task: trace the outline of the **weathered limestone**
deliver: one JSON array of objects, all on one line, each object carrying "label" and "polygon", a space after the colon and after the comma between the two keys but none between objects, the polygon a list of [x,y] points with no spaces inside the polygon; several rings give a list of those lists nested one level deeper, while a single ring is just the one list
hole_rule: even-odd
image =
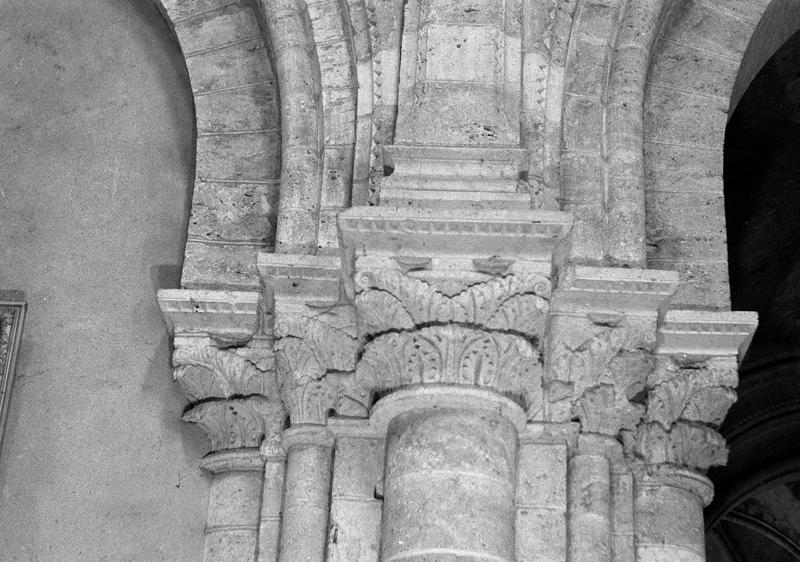
[{"label": "weathered limestone", "polygon": [[527,418],[542,413],[542,392],[537,343],[543,335],[550,291],[550,257],[570,225],[563,215],[531,212],[466,214],[402,210],[351,209],[339,218],[345,244],[356,252],[353,292],[360,332],[371,337],[356,367],[356,384],[383,396],[372,409],[370,420],[386,438],[381,560],[421,560],[462,557],[477,560],[515,560],[517,548],[515,533],[518,435],[524,431]]},{"label": "weathered limestone", "polygon": [[703,509],[712,500],[713,486],[703,473],[711,466],[721,464],[727,460],[727,448],[723,438],[716,431],[736,397],[734,389],[738,381],[737,372],[738,360],[746,349],[757,322],[754,313],[715,313],[688,311],[669,311],[659,331],[654,369],[648,378],[646,409],[642,422],[626,439],[627,445],[643,465],[635,470],[635,532],[637,560],[658,562],[664,560],[705,560]]},{"label": "weathered limestone", "polygon": [[[247,270],[258,269],[258,292],[246,293],[162,293],[162,303],[175,326],[175,377],[197,403],[185,416],[210,429],[214,458],[239,459],[215,467],[212,495],[234,481],[263,504],[257,514],[242,500],[238,520],[211,502],[206,559],[221,559],[220,545],[237,543],[242,559],[265,561],[489,560],[611,562],[702,560],[702,509],[711,496],[705,470],[725,460],[725,444],[716,431],[735,396],[737,356],[754,330],[755,319],[747,314],[670,310],[678,302],[722,307],[719,295],[698,299],[685,273],[641,269],[665,259],[673,229],[715,229],[714,220],[686,226],[667,219],[681,209],[653,199],[655,144],[667,153],[687,144],[687,131],[659,125],[647,111],[658,95],[644,85],[666,71],[651,64],[651,54],[674,15],[671,0],[556,2],[489,0],[292,2],[260,0],[281,91],[283,155],[276,253],[262,251]],[[690,252],[719,238],[713,232],[674,259],[711,262]]]},{"label": "weathered limestone", "polygon": [[515,543],[514,530],[514,490],[516,475],[517,432],[524,427],[524,411],[510,400],[487,391],[462,388],[422,387],[397,392],[379,401],[372,415],[382,424],[388,422],[386,452],[383,525],[381,539],[381,560],[429,560],[436,557],[451,558],[461,557],[474,560],[514,560]]},{"label": "weathered limestone", "polygon": [[327,530],[330,490],[333,438],[324,427],[311,426],[309,427],[294,427],[287,430],[284,439],[284,447],[287,451],[287,463],[279,561],[290,562],[297,560],[324,560],[327,537]]},{"label": "weathered limestone", "polygon": [[[205,544],[203,559],[209,561],[255,560],[257,550],[267,553],[269,546],[259,547],[259,530],[264,527],[262,513],[280,514],[280,496],[269,492],[280,479],[280,472],[271,467],[265,483],[265,461],[259,449],[266,436],[267,443],[276,441],[281,432],[286,411],[279,400],[272,341],[264,335],[260,295],[253,293],[208,291],[164,290],[159,293],[159,302],[174,338],[174,354],[175,378],[195,404],[184,415],[185,420],[199,425],[208,433],[212,451],[203,460],[201,466],[211,474]],[[279,503],[262,505],[264,499]],[[260,560],[275,560],[264,555]],[[264,536],[268,538],[268,524]]]}]

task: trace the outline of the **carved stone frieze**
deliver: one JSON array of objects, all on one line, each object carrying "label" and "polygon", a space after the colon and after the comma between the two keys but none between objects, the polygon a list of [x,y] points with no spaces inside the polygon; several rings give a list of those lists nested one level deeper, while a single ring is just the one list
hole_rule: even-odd
[{"label": "carved stone frieze", "polygon": [[541,366],[538,352],[527,339],[515,334],[485,331],[454,324],[445,326],[434,326],[408,332],[392,332],[377,337],[367,345],[356,371],[357,385],[379,392],[388,391],[412,385],[441,384],[473,386],[489,388],[518,399],[529,411],[538,411],[541,407]]},{"label": "carved stone frieze", "polygon": [[531,338],[539,338],[543,333],[550,292],[550,282],[546,277],[536,274],[520,274],[491,278],[487,281],[467,287],[453,295],[449,295],[423,280],[397,270],[384,270],[358,271],[355,276],[356,306],[359,314],[360,326],[364,334],[370,335],[393,330],[408,330],[422,325],[456,323],[479,327],[486,329],[519,333]]},{"label": "carved stone frieze", "polygon": [[244,398],[209,400],[195,405],[183,415],[184,421],[198,424],[205,430],[211,440],[212,450],[217,451],[227,449],[258,447],[265,436],[269,436],[282,430],[286,412],[279,400],[271,400],[263,396],[255,395]]},{"label": "carved stone frieze", "polygon": [[247,345],[227,348],[221,346],[211,338],[175,337],[175,350],[173,354],[174,377],[192,401],[203,400],[209,398],[225,398],[258,394],[270,397],[277,397],[277,382],[275,376],[275,363],[271,340],[259,339],[250,341]]}]

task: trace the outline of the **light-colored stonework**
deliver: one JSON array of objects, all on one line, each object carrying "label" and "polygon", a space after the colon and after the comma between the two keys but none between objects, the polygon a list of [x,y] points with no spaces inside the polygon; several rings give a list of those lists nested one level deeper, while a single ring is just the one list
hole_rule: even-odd
[{"label": "light-colored stonework", "polygon": [[[699,42],[687,24],[703,9],[722,19],[759,9],[719,2],[494,0],[188,1],[163,2],[190,63],[191,80],[218,89],[196,93],[199,123],[216,128],[198,139],[198,182],[193,209],[193,230],[216,208],[203,238],[189,238],[182,290],[161,291],[158,299],[174,337],[174,377],[193,402],[183,418],[206,429],[213,447],[202,466],[212,475],[204,560],[313,561],[641,561],[704,560],[703,508],[713,497],[707,469],[726,462],[727,447],[717,430],[736,397],[738,363],[756,326],[755,314],[728,312],[720,182],[695,183],[719,162],[696,151],[723,148],[711,118],[698,117],[690,132],[676,125],[688,108],[667,85],[681,71],[665,54]],[[719,83],[714,99],[728,99],[736,68],[723,77],[711,61],[683,91]],[[696,165],[676,171],[666,153]],[[745,29],[729,55],[743,53],[748,35]],[[241,208],[259,191],[260,211]],[[252,92],[241,105],[233,92]],[[685,218],[692,207],[710,214]]]}]

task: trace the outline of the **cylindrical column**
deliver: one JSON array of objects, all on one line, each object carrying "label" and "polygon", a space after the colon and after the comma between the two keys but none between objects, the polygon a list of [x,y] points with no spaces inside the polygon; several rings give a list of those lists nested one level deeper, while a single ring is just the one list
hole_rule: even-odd
[{"label": "cylindrical column", "polygon": [[635,542],[637,562],[705,562],[705,550],[703,507],[710,502],[714,487],[706,477],[690,471],[672,467],[648,467],[648,472],[637,476],[635,487]]},{"label": "cylindrical column", "polygon": [[259,510],[261,501],[263,461],[257,448],[249,448],[218,451],[209,455],[203,459],[201,466],[212,474],[209,496],[203,561],[208,562],[239,562],[255,560],[259,526]]},{"label": "cylindrical column", "polygon": [[398,392],[380,401],[375,415],[388,419],[384,485],[384,500],[381,545],[381,561],[469,560],[474,561],[513,561],[515,552],[514,519],[515,515],[514,500],[517,447],[517,422],[523,410],[509,400],[489,391],[448,387],[422,388]]},{"label": "cylindrical column", "polygon": [[569,460],[568,493],[569,508],[568,525],[570,530],[569,557],[570,562],[609,562],[611,558],[611,540],[612,526],[610,497],[611,483],[610,463],[606,449],[609,438],[601,435],[579,435],[578,452]]},{"label": "cylindrical column", "polygon": [[283,518],[280,543],[280,562],[322,562],[325,557],[331,478],[331,466],[333,443],[333,437],[324,426],[297,426],[287,430],[284,435],[284,447],[287,452],[287,463],[285,481]]},{"label": "cylindrical column", "polygon": [[278,561],[279,542],[283,496],[286,455],[281,443],[269,440],[265,440],[262,444],[260,450],[264,465],[263,487],[260,524],[258,544],[258,562],[274,562]]}]

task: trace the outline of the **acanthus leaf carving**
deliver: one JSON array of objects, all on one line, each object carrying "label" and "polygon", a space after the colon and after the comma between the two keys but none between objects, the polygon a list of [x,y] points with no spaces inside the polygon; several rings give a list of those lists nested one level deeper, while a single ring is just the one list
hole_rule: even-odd
[{"label": "acanthus leaf carving", "polygon": [[452,295],[446,294],[425,281],[396,270],[379,269],[372,271],[361,271],[356,276],[356,305],[364,331],[368,334],[377,334],[392,330],[402,330],[434,323],[461,323],[489,329],[521,333],[529,337],[542,336],[546,315],[549,308],[550,283],[544,276],[532,274],[514,274],[495,278],[469,286]]},{"label": "acanthus leaf carving", "polygon": [[[582,431],[615,436],[621,430],[634,428],[644,415],[644,408],[638,403],[653,363],[651,352],[655,338],[646,327],[626,323],[622,317],[605,315],[600,319],[589,319],[594,334],[572,345],[559,336],[565,331],[552,330],[549,337],[545,385],[550,419],[565,421],[574,418],[581,422]],[[576,327],[569,324],[568,329],[574,333]],[[583,324],[576,329],[587,329]]]},{"label": "acanthus leaf carving", "polygon": [[718,432],[707,426],[680,421],[667,430],[659,423],[642,423],[634,432],[627,433],[625,440],[627,448],[633,451],[635,455],[651,465],[666,464],[678,465],[694,470],[705,471],[712,466],[723,465],[727,462],[728,452],[725,440]]},{"label": "acanthus leaf carving", "polygon": [[288,386],[283,389],[283,397],[293,424],[316,424],[321,425],[326,422],[330,410],[335,407],[337,396],[336,390],[327,377],[316,380],[308,380],[303,383]]},{"label": "acanthus leaf carving", "polygon": [[721,424],[729,409],[736,402],[737,364],[735,358],[713,358],[699,362],[681,362],[669,357],[660,357],[658,365],[651,379],[652,386],[648,392],[648,404],[647,421],[660,423],[666,429],[679,420],[702,423],[717,427]]},{"label": "acanthus leaf carving", "polygon": [[278,378],[281,394],[287,406],[292,423],[307,423],[324,424],[331,409],[335,408],[339,401],[339,391],[328,374],[354,371],[357,351],[357,341],[355,335],[355,314],[351,306],[314,307],[304,306],[291,309],[291,314],[284,314],[276,323],[276,331],[280,337],[275,344]]},{"label": "acanthus leaf carving", "polygon": [[173,353],[174,377],[192,401],[210,398],[224,398],[255,394],[260,394],[273,397],[278,395],[274,369],[274,358],[272,350],[267,347],[247,347],[222,349],[205,341],[199,344],[178,345]]},{"label": "acanthus leaf carving", "polygon": [[243,398],[227,399],[217,399],[199,403],[186,412],[183,416],[184,421],[199,424],[209,436],[213,451],[250,447],[258,447],[264,437],[272,435],[282,429],[285,412],[280,402],[258,395]]},{"label": "acanthus leaf carving", "polygon": [[518,335],[484,331],[458,325],[425,327],[417,331],[383,334],[368,344],[356,370],[356,383],[359,387],[379,392],[394,390],[407,386],[425,384],[443,384],[473,386],[490,388],[521,401],[530,412],[541,411],[541,370],[538,353],[527,340]]},{"label": "acanthus leaf carving", "polygon": [[584,432],[615,436],[622,430],[635,428],[644,415],[644,407],[639,404],[632,403],[625,394],[624,390],[618,386],[609,384],[602,384],[586,391],[572,407],[572,416],[578,419]]}]

